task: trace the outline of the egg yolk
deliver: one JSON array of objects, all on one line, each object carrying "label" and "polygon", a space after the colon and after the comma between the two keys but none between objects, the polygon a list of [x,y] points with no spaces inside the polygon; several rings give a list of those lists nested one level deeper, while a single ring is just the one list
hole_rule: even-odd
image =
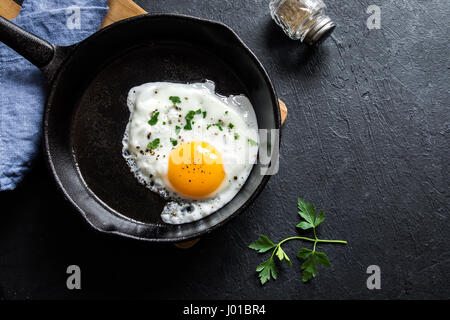
[{"label": "egg yolk", "polygon": [[169,181],[175,190],[180,194],[187,197],[196,199],[205,198],[219,188],[225,177],[225,173],[221,155],[213,146],[206,142],[198,141],[194,141],[181,144],[176,148],[172,150],[169,157],[168,176]]}]

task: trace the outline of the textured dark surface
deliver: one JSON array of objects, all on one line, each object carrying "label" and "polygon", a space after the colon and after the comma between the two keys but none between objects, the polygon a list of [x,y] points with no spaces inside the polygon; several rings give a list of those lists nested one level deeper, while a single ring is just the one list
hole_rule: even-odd
[{"label": "textured dark surface", "polygon": [[[450,10],[446,1],[386,1],[381,6],[381,30],[368,30],[366,26],[366,9],[372,1],[327,1],[329,15],[339,24],[332,37],[315,51],[287,39],[271,21],[267,9],[268,1],[191,0],[188,6],[185,1],[136,1],[150,12],[174,12],[215,19],[233,27],[266,67],[280,96],[289,108],[288,118],[283,129],[280,172],[271,179],[260,197],[245,213],[188,250],[181,250],[169,245],[158,245],[107,236],[94,232],[57,192],[41,156],[33,171],[15,192],[0,193],[0,293],[7,299],[30,298],[102,298],[115,297],[227,299],[378,298],[450,298],[449,155],[449,60],[449,27],[447,22]],[[297,233],[296,199],[299,195],[327,211],[327,221],[319,228],[319,237],[349,240],[349,246],[321,246],[333,263],[332,268],[320,270],[317,278],[307,285],[300,282],[299,260],[291,270],[281,266],[280,278],[261,287],[253,270],[263,258],[246,247],[262,232],[277,240]],[[65,288],[66,266],[77,263],[82,269],[82,291],[70,291]],[[382,274],[382,290],[370,291],[366,288],[366,267],[372,264],[380,265]],[[291,242],[283,247],[293,260],[297,249],[305,244]]]}]

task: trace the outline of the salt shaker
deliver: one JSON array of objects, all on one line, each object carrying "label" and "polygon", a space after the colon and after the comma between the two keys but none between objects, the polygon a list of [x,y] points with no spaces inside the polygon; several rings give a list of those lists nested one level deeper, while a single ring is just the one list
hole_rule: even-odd
[{"label": "salt shaker", "polygon": [[291,39],[298,40],[298,39],[311,45],[315,44],[325,39],[334,29],[336,25],[334,23],[325,13],[326,6],[322,0],[271,0],[269,5],[271,15],[274,20]]}]

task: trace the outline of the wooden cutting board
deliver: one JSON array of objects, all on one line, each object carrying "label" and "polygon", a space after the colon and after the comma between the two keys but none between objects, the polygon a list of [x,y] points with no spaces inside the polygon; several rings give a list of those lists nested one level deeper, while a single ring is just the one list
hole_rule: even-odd
[{"label": "wooden cutting board", "polygon": [[[109,10],[104,19],[101,28],[102,28],[120,20],[139,15],[146,14],[147,12],[132,1],[130,0],[109,0],[108,2]],[[20,13],[21,6],[12,0],[1,0],[0,5],[0,15],[8,19],[13,19]],[[189,248],[196,244],[201,239],[197,238],[186,242],[175,243],[175,246],[184,249]],[[282,125],[284,123],[287,115],[287,109],[285,103],[278,99],[280,109]]]}]

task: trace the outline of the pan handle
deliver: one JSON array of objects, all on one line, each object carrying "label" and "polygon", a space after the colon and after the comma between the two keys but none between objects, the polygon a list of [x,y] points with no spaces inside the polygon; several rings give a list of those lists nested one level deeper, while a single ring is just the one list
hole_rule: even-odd
[{"label": "pan handle", "polygon": [[4,18],[0,16],[0,41],[7,45],[29,61],[37,67],[41,69],[45,68],[51,61],[55,53],[55,46],[47,41],[40,38],[26,31]]}]

